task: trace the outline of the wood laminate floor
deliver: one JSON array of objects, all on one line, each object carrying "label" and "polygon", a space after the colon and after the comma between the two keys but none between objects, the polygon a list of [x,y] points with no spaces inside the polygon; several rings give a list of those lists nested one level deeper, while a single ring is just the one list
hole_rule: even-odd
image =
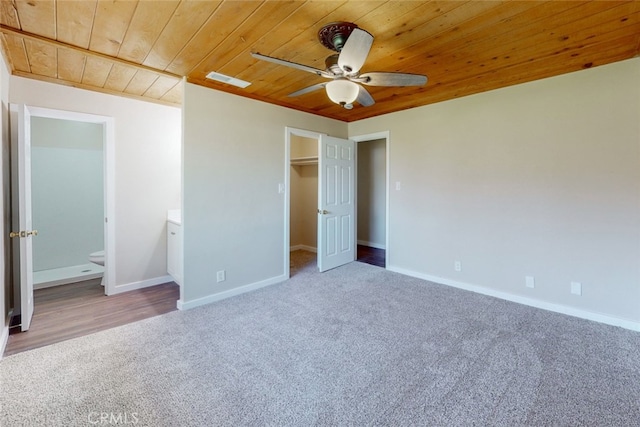
[{"label": "wood laminate floor", "polygon": [[34,313],[29,330],[25,332],[11,331],[4,355],[6,356],[122,325],[176,310],[176,302],[179,298],[179,286],[172,282],[110,296],[104,296],[104,289],[100,284],[100,279],[36,290],[34,294]]},{"label": "wood laminate floor", "polygon": [[386,267],[386,251],[383,249],[379,249],[361,245],[357,245],[357,261],[366,263],[384,268]]}]

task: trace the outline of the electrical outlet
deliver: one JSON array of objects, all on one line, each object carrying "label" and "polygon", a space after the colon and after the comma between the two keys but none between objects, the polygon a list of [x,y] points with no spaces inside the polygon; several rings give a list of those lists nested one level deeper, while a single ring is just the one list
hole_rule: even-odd
[{"label": "electrical outlet", "polygon": [[217,282],[221,282],[226,280],[226,275],[225,270],[220,270],[222,271],[218,271],[216,276],[217,280]]},{"label": "electrical outlet", "polygon": [[525,279],[525,284],[527,288],[535,288],[535,282],[534,277],[530,276],[526,276]]},{"label": "electrical outlet", "polygon": [[571,282],[571,294],[581,296],[582,292],[582,286],[580,282]]},{"label": "electrical outlet", "polygon": [[284,183],[279,183],[278,186],[278,193],[280,194],[284,194],[285,192],[285,187]]},{"label": "electrical outlet", "polygon": [[401,189],[401,183],[402,182],[398,181],[395,183],[395,187],[396,191],[400,191]]},{"label": "electrical outlet", "polygon": [[461,270],[461,262],[459,261],[455,261],[454,264],[454,269],[456,272],[460,272]]}]

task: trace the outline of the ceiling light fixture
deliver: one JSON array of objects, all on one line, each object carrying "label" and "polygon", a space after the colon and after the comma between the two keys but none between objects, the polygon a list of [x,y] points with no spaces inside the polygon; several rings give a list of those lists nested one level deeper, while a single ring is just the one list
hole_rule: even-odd
[{"label": "ceiling light fixture", "polygon": [[327,83],[325,87],[328,96],[333,102],[342,106],[348,109],[352,108],[352,104],[356,101],[359,93],[359,86],[355,83],[349,80],[342,78],[338,78]]}]

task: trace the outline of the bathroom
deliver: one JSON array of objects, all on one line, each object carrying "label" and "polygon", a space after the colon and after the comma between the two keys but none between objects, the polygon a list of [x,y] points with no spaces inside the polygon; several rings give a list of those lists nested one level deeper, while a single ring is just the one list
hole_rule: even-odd
[{"label": "bathroom", "polygon": [[88,280],[102,278],[104,273],[104,243],[105,235],[103,126],[99,124],[40,117],[31,117],[31,178],[33,227],[39,231],[33,242],[33,267],[34,289],[42,288]]}]

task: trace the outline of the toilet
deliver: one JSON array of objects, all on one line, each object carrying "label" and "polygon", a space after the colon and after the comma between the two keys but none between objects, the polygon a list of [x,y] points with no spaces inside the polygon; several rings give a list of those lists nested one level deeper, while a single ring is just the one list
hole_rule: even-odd
[{"label": "toilet", "polygon": [[100,251],[97,251],[90,254],[89,255],[89,261],[96,264],[103,266],[105,265],[105,254],[104,250]]},{"label": "toilet", "polygon": [[[89,254],[89,260],[90,262],[98,265],[103,266],[105,265],[105,254],[104,250],[100,251],[97,251]],[[105,286],[105,277],[104,273],[102,277],[101,284],[103,286]]]}]

